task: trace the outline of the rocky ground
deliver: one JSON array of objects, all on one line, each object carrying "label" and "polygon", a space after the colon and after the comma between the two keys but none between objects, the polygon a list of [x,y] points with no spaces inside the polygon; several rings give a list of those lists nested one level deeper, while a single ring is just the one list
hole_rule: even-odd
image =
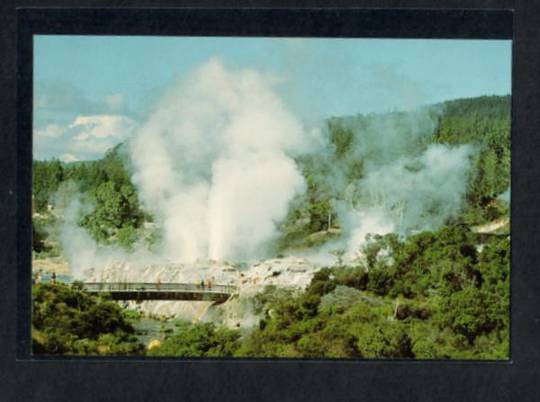
[{"label": "rocky ground", "polygon": [[251,299],[259,292],[269,285],[285,288],[303,289],[309,284],[314,273],[320,267],[301,257],[285,257],[261,261],[250,264],[238,264],[214,261],[199,261],[189,264],[172,262],[148,264],[124,261],[110,264],[99,269],[94,269],[87,271],[84,280],[90,282],[151,282],[198,283],[209,280],[214,284],[233,285],[238,288],[238,293],[227,303],[213,307],[210,302],[161,301],[128,302],[127,306],[151,315],[181,318],[192,320],[214,321],[232,327],[248,327],[256,324],[258,320],[253,310]]}]

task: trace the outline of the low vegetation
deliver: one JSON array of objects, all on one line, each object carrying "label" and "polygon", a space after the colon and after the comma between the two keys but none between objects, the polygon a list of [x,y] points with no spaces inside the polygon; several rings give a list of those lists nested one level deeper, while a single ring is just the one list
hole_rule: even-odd
[{"label": "low vegetation", "polygon": [[[217,350],[220,356],[253,357],[322,358],[483,359],[506,359],[509,355],[509,240],[503,236],[489,239],[481,253],[477,252],[475,236],[463,226],[449,226],[436,233],[425,232],[401,241],[392,235],[373,238],[366,248],[366,253],[371,257],[365,265],[326,268],[318,271],[304,293],[269,288],[257,297],[261,319],[258,327],[246,333],[215,328],[212,324],[200,324],[186,325],[166,338],[163,346],[154,350],[153,355],[195,356],[214,356]],[[381,257],[381,250],[388,250],[393,258]]]},{"label": "low vegetation", "polygon": [[134,335],[135,331],[131,321],[137,319],[136,315],[124,310],[116,303],[105,298],[99,298],[85,293],[77,283],[69,286],[61,283],[33,284],[32,297],[32,337],[33,353],[38,354],[111,355],[130,355],[144,353],[144,345],[140,344]]},{"label": "low vegetation", "polygon": [[[367,263],[354,266],[335,266],[318,271],[304,292],[269,288],[257,296],[256,303],[261,318],[258,327],[248,331],[222,328],[210,323],[179,323],[174,331],[166,331],[161,345],[147,352],[151,356],[222,357],[351,358],[483,359],[506,359],[509,351],[509,239],[505,236],[492,236],[483,246],[482,252],[478,252],[476,235],[462,225],[446,226],[436,233],[424,232],[400,241],[395,235],[375,236],[366,246]],[[38,353],[67,354],[144,354],[144,349],[136,340],[130,316],[115,303],[84,294],[76,285],[44,284],[34,286],[33,319],[34,351]]]}]

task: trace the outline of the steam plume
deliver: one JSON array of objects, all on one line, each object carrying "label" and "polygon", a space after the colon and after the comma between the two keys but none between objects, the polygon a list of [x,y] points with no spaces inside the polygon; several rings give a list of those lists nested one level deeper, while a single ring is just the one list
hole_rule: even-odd
[{"label": "steam plume", "polygon": [[[460,211],[467,187],[472,147],[431,144],[438,112],[432,108],[419,108],[414,112],[371,115],[360,121],[354,118],[341,120],[354,134],[348,151],[337,160],[333,159],[331,142],[317,131],[307,132],[301,124],[287,109],[267,77],[251,70],[229,71],[218,59],[214,58],[174,85],[164,96],[146,122],[137,129],[129,144],[130,159],[134,168],[133,180],[144,207],[153,214],[163,232],[163,240],[154,255],[136,252],[155,262],[165,258],[190,263],[198,259],[245,260],[264,258],[272,249],[272,242],[280,235],[277,227],[286,215],[291,201],[306,190],[305,181],[295,162],[295,156],[310,154],[329,167],[322,178],[331,189],[343,232],[338,246],[346,249],[348,257],[355,257],[367,234],[406,233],[416,230],[434,230]],[[72,266],[77,270],[101,265],[108,261],[138,258],[112,248],[96,247],[90,236],[68,218],[62,236],[64,248]],[[360,162],[361,174],[350,180],[351,162]],[[68,217],[81,209],[77,202],[67,212]],[[331,250],[337,244],[330,244],[324,249]]]},{"label": "steam plume", "polygon": [[302,126],[286,109],[269,84],[254,70],[228,71],[219,60],[214,59],[205,64],[185,79],[177,83],[165,97],[148,120],[137,132],[131,146],[131,156],[135,169],[134,182],[139,187],[141,199],[146,207],[157,216],[164,229],[164,252],[172,258],[187,261],[203,258],[221,259],[248,258],[264,253],[265,245],[277,235],[276,225],[286,214],[289,202],[295,195],[304,191],[305,185],[303,178],[290,154],[307,147]]},{"label": "steam plume", "polygon": [[338,201],[337,211],[344,230],[343,243],[349,257],[355,256],[368,234],[383,234],[394,232],[404,235],[412,231],[435,230],[460,212],[466,192],[474,149],[469,145],[451,146],[439,144],[423,145],[431,141],[436,125],[437,109],[419,108],[416,112],[372,115],[360,122],[352,119],[344,124],[353,132],[353,141],[350,152],[345,155],[345,165],[353,161],[361,161],[362,174],[359,180],[347,181],[342,164],[334,164],[334,170],[327,178],[333,181],[332,187],[338,189],[335,195]]}]

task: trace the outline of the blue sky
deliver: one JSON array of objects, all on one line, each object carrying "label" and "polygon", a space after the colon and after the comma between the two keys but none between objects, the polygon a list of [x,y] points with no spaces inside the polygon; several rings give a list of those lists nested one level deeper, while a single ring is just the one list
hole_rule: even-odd
[{"label": "blue sky", "polygon": [[100,157],[107,148],[130,137],[164,92],[174,81],[213,57],[218,57],[230,69],[254,69],[279,79],[276,89],[289,108],[304,121],[311,122],[331,116],[410,109],[422,105],[456,98],[496,94],[509,94],[511,90],[511,41],[461,40],[341,39],[241,38],[67,36],[35,36],[34,41],[34,157],[40,159],[59,157],[65,160],[92,159]]}]

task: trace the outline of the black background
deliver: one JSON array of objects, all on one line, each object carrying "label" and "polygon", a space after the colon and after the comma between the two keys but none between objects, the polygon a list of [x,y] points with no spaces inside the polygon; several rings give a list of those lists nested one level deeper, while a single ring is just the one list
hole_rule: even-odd
[{"label": "black background", "polygon": [[[4,2],[0,16],[1,41],[0,70],[0,336],[0,401],[118,400],[137,401],[193,400],[352,401],[539,401],[540,370],[538,366],[540,335],[540,276],[536,262],[540,254],[539,217],[540,85],[540,3],[533,1],[380,1],[331,2],[332,10],[323,10],[330,2],[204,2],[159,2],[160,6],[278,7],[309,6],[312,10],[193,10],[189,11],[139,10],[20,10],[18,28],[16,7],[74,6],[141,7],[157,6],[157,2],[143,1],[34,1]],[[512,170],[512,300],[511,362],[380,361],[206,360],[184,361],[117,359],[28,360],[29,309],[31,120],[31,44],[28,40],[30,33],[153,34],[303,36],[417,37],[464,38],[512,38],[511,14],[485,9],[513,9]],[[359,11],[350,8],[389,8],[395,11]],[[414,8],[439,9],[435,11],[410,11]],[[19,80],[19,104],[17,108],[17,76]],[[464,7],[480,10],[466,13]],[[21,40],[17,49],[17,29]]]}]

